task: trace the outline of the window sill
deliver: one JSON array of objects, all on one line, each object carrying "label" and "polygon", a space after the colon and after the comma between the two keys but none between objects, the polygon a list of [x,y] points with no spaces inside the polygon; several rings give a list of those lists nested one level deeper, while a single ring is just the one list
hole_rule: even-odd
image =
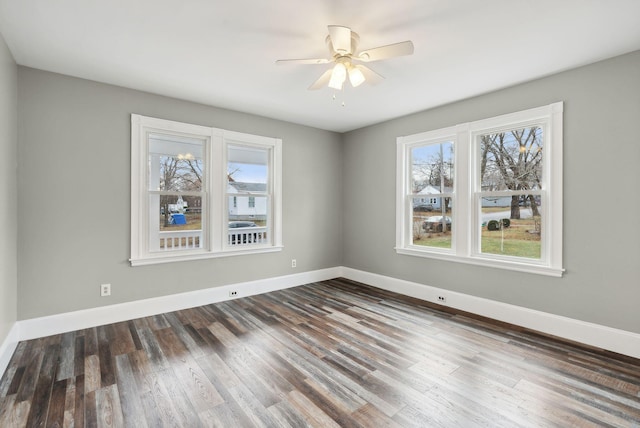
[{"label": "window sill", "polygon": [[236,250],[230,250],[215,252],[203,252],[183,254],[159,254],[143,258],[129,259],[132,267],[167,263],[200,260],[215,258],[227,257],[256,254],[269,253],[282,251],[283,246],[271,246],[269,247],[265,247]]},{"label": "window sill", "polygon": [[563,268],[556,268],[544,265],[514,261],[502,260],[493,259],[479,256],[467,257],[439,252],[429,252],[422,250],[407,248],[395,248],[397,254],[408,255],[466,264],[501,269],[516,271],[526,273],[557,277],[562,277],[564,270]]}]

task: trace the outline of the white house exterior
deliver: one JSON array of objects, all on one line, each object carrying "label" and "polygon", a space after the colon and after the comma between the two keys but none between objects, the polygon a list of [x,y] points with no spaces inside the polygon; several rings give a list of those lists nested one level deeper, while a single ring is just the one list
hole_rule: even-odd
[{"label": "white house exterior", "polygon": [[267,212],[267,197],[264,195],[266,191],[266,183],[248,183],[232,182],[228,184],[227,192],[230,194],[228,203],[229,221],[240,220],[266,220]]}]

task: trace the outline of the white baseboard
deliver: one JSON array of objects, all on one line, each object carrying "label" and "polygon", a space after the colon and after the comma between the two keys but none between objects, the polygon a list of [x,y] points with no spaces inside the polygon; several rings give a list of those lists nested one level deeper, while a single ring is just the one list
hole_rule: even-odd
[{"label": "white baseboard", "polygon": [[[636,358],[640,358],[640,334],[565,317],[504,303],[394,278],[343,267],[341,271],[343,277],[372,286],[428,301],[523,327],[562,338]],[[438,301],[438,296],[446,297],[446,303]]]},{"label": "white baseboard", "polygon": [[230,300],[229,292],[233,290],[238,292],[236,298],[249,296],[279,290],[319,281],[340,277],[340,268],[336,267],[321,270],[227,285],[189,292],[88,309],[19,321],[19,334],[20,340],[27,340],[87,328],[149,316],[219,302]]},{"label": "white baseboard", "polygon": [[0,344],[0,378],[1,378],[6,369],[15,350],[19,341],[18,322],[14,323],[6,337]]},{"label": "white baseboard", "polygon": [[229,300],[229,291],[237,290],[239,298],[294,287],[300,285],[342,277],[387,290],[439,304],[438,296],[445,296],[447,306],[585,344],[640,359],[640,334],[573,319],[478,297],[345,267],[335,267],[321,270],[222,286],[201,290],[60,314],[44,317],[18,321],[7,337],[0,345],[0,373],[3,373],[19,340],[26,340],[117,322]]}]

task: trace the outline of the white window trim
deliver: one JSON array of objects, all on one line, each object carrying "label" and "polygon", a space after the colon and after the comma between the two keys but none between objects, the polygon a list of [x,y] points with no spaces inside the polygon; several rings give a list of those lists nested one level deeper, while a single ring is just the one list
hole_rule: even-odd
[{"label": "white window trim", "polygon": [[[396,221],[396,253],[402,254],[545,275],[560,277],[564,271],[562,264],[563,212],[563,179],[562,175],[563,155],[563,102],[558,102],[549,105],[408,136],[397,138]],[[542,124],[545,132],[545,158],[543,166],[544,189],[539,192],[543,199],[543,219],[542,256],[540,260],[530,260],[521,258],[479,253],[479,230],[476,226],[480,221],[475,187],[477,182],[474,178],[477,172],[478,158],[475,141],[478,136],[492,131],[521,126],[529,124]],[[412,214],[409,195],[411,174],[410,153],[412,147],[442,141],[454,141],[455,176],[453,193],[454,209],[452,214],[453,236],[451,250],[413,245],[411,237]]]},{"label": "white window trim", "polygon": [[[265,137],[208,127],[131,114],[131,256],[129,260],[132,266],[137,266],[154,264],[281,251],[283,247],[282,240],[282,164],[282,139]],[[148,251],[148,190],[146,161],[148,142],[145,135],[150,131],[190,136],[204,139],[206,143],[205,153],[207,190],[206,196],[203,201],[207,209],[202,221],[208,224],[207,232],[203,232],[204,246],[199,249],[170,252],[154,253]],[[224,238],[226,234],[227,186],[226,174],[227,168],[227,144],[253,145],[271,148],[271,157],[269,165],[269,181],[271,197],[271,205],[268,212],[269,230],[272,235],[272,240],[269,244],[238,248],[227,246]]]}]

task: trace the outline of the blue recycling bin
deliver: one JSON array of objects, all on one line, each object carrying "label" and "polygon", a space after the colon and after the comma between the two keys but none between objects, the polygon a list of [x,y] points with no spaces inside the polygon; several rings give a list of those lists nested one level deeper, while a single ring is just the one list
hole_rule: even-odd
[{"label": "blue recycling bin", "polygon": [[179,225],[183,225],[186,224],[186,219],[184,214],[176,213],[175,214],[171,214],[170,223],[171,224]]}]

